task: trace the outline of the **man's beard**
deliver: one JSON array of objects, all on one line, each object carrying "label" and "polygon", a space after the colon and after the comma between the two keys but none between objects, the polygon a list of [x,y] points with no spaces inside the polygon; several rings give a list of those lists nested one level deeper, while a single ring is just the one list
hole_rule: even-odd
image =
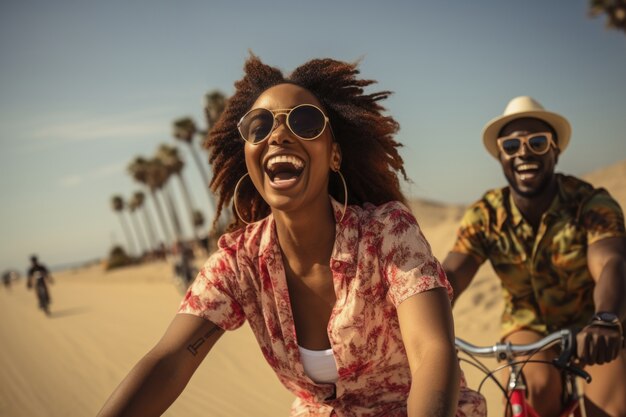
[{"label": "man's beard", "polygon": [[554,171],[544,178],[537,188],[530,190],[523,191],[519,187],[514,177],[515,173],[511,179],[507,174],[505,177],[511,188],[519,195],[526,198],[532,198],[536,197],[540,195],[548,188],[551,183],[554,176]]}]

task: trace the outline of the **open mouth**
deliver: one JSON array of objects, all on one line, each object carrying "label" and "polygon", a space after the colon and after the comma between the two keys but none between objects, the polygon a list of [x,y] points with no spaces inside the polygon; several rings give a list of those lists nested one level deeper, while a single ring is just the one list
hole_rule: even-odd
[{"label": "open mouth", "polygon": [[540,164],[536,162],[525,162],[515,167],[515,172],[522,180],[534,178],[539,172],[540,168]]},{"label": "open mouth", "polygon": [[301,158],[291,155],[278,155],[269,158],[265,165],[265,170],[272,184],[278,186],[288,186],[296,182],[303,171],[305,164]]}]

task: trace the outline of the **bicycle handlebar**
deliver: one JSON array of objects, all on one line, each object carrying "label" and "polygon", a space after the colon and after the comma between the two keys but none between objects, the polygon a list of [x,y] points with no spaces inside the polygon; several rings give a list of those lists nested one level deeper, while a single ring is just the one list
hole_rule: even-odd
[{"label": "bicycle handlebar", "polygon": [[556,345],[561,346],[561,353],[559,357],[553,360],[553,365],[585,379],[588,382],[592,381],[590,375],[585,371],[571,364],[570,359],[575,356],[576,350],[576,341],[575,332],[568,329],[563,329],[552,333],[533,343],[527,344],[517,344],[515,345],[510,342],[499,342],[490,346],[476,346],[465,341],[459,338],[455,338],[455,345],[462,351],[480,357],[491,357],[501,360],[511,360],[516,357],[521,356],[529,356],[539,351],[545,350]]},{"label": "bicycle handlebar", "polygon": [[513,357],[520,356],[526,356],[541,350],[545,350],[555,345],[572,344],[574,339],[572,330],[564,329],[550,334],[536,342],[529,344],[524,344],[514,345],[510,342],[499,342],[491,346],[476,346],[465,341],[459,338],[455,338],[455,344],[459,349],[477,356],[486,357],[493,357],[500,360],[505,360],[509,352]]}]

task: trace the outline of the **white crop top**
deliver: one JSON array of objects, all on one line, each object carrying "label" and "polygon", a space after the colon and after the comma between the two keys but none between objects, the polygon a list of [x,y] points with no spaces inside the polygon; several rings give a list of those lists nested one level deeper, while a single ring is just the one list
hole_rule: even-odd
[{"label": "white crop top", "polygon": [[335,383],[338,379],[338,373],[336,364],[332,349],[322,350],[309,350],[302,347],[298,346],[305,373],[312,380],[317,383]]}]

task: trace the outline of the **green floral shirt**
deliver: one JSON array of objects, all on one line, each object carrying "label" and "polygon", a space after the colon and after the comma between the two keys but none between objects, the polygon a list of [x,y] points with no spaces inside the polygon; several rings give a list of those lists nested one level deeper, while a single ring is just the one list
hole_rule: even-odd
[{"label": "green floral shirt", "polygon": [[594,283],[587,265],[586,251],[589,245],[605,238],[626,236],[623,213],[618,203],[603,189],[596,189],[589,184],[574,177],[557,174],[558,192],[550,207],[544,214],[536,233],[514,204],[508,187],[489,191],[466,211],[458,231],[457,239],[452,251],[471,255],[481,264],[488,258],[501,281],[505,305],[502,317],[502,334],[506,335],[520,329],[531,329],[541,333],[551,332],[563,327],[583,327],[594,313],[593,295]]}]

